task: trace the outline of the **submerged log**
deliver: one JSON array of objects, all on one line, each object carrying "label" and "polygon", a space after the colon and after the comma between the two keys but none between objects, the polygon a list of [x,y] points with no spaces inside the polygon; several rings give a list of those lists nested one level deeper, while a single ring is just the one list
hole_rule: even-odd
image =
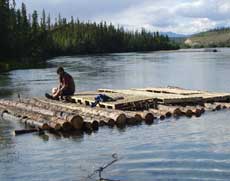
[{"label": "submerged log", "polygon": [[32,129],[25,129],[19,130],[15,130],[14,133],[16,136],[19,135],[30,133],[39,132],[39,129],[34,128]]}]

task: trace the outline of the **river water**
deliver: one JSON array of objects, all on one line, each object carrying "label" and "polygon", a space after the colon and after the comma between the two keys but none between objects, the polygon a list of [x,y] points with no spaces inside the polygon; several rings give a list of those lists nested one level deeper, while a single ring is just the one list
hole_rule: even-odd
[{"label": "river water", "polygon": [[[11,132],[24,126],[14,122],[0,121],[0,181],[16,180],[18,181],[63,180],[97,180],[97,174],[91,179],[86,178],[96,169],[112,160],[111,154],[117,153],[120,160],[103,172],[103,177],[115,180],[132,180],[136,181],[143,180],[147,181],[158,180],[230,180],[230,111],[222,111],[206,114],[199,118],[190,118],[171,119],[157,124],[128,127],[122,130],[106,128],[102,128],[96,133],[72,136],[47,134],[42,136],[35,134],[29,134],[15,137]],[[42,96],[57,84],[56,66],[63,65],[69,73],[73,75],[77,86],[77,91],[90,90],[95,90],[99,88],[120,88],[176,86],[193,89],[230,92],[230,49],[220,49],[218,53],[206,52],[199,50],[184,50],[165,52],[137,53],[127,53],[87,56],[61,57],[50,60],[51,68],[41,69],[17,70],[0,75],[0,98],[17,98],[18,94],[22,97]]]}]

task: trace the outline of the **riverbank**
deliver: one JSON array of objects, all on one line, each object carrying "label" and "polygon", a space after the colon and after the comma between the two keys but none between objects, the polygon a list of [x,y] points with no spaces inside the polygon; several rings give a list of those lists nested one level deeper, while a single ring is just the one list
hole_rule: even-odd
[{"label": "riverbank", "polygon": [[101,53],[90,53],[72,54],[65,54],[54,56],[50,56],[42,60],[39,58],[33,58],[33,61],[31,58],[27,58],[22,60],[0,60],[0,73],[2,73],[10,71],[19,69],[44,68],[48,66],[47,60],[64,56],[68,56],[87,55],[91,55],[89,56],[97,55],[119,53],[138,53],[145,52],[143,53],[158,52],[167,52],[179,50],[180,49],[171,49],[165,50],[161,49],[163,50],[153,51],[138,51],[132,52],[134,51],[120,52]]},{"label": "riverbank", "polygon": [[12,70],[23,69],[38,68],[42,68],[46,67],[46,61],[43,61],[36,59],[32,62],[27,59],[25,60],[20,61],[14,60],[1,60],[0,63],[0,73],[7,72]]}]

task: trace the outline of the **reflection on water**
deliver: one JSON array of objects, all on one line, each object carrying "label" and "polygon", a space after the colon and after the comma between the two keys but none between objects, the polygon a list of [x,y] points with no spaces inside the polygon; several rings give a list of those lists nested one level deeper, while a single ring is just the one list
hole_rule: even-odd
[{"label": "reflection on water", "polygon": [[[206,114],[199,118],[172,120],[166,121],[150,126],[144,125],[128,127],[122,130],[116,129],[101,128],[98,132],[90,134],[63,135],[46,133],[45,135],[29,134],[16,137],[12,135],[14,129],[23,128],[23,125],[12,122],[0,121],[0,181],[11,180],[83,180],[97,168],[110,161],[112,153],[117,153],[122,159],[107,169],[102,175],[106,178],[125,180],[221,180],[230,180],[230,112],[224,111]],[[54,65],[52,68],[23,70],[12,71],[6,74],[0,75],[0,96],[6,98],[16,98],[18,93],[23,97],[41,96],[57,84],[56,66],[63,65],[73,76],[77,85],[77,90],[94,90],[98,88],[123,88],[173,85],[187,88],[217,91],[229,91],[230,83],[229,73],[230,67],[230,49],[222,49],[218,53],[202,52],[183,52],[179,51],[146,53],[129,53],[87,56],[63,57],[50,60],[50,63]]]}]

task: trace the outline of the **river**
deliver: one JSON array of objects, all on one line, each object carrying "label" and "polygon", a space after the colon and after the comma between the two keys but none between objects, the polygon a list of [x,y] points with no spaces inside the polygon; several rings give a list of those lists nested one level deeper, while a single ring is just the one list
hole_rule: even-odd
[{"label": "river", "polygon": [[[68,136],[64,135],[60,136],[47,133],[46,135],[29,134],[15,137],[12,133],[15,129],[23,128],[23,125],[13,122],[0,121],[0,181],[28,181],[53,180],[57,181],[76,180],[96,180],[97,175],[91,179],[87,179],[88,175],[104,164],[112,160],[111,154],[117,153],[120,159],[103,172],[103,177],[116,180],[144,181],[163,180],[230,180],[230,110],[205,114],[199,118],[190,118],[171,119],[157,124],[128,127],[123,130],[106,128],[102,128],[97,132],[90,134]],[[37,69],[17,70],[6,73],[0,75],[0,98],[16,99],[19,93],[21,97],[42,96],[58,83],[56,72],[56,67],[61,65],[74,77],[78,91],[89,90],[95,90],[99,88],[117,88],[154,87],[178,86],[183,88],[225,92],[230,92],[230,49],[224,48],[215,53],[201,50],[185,50],[161,52],[108,54],[88,56],[59,57],[48,61],[53,66],[43,69]]]}]

